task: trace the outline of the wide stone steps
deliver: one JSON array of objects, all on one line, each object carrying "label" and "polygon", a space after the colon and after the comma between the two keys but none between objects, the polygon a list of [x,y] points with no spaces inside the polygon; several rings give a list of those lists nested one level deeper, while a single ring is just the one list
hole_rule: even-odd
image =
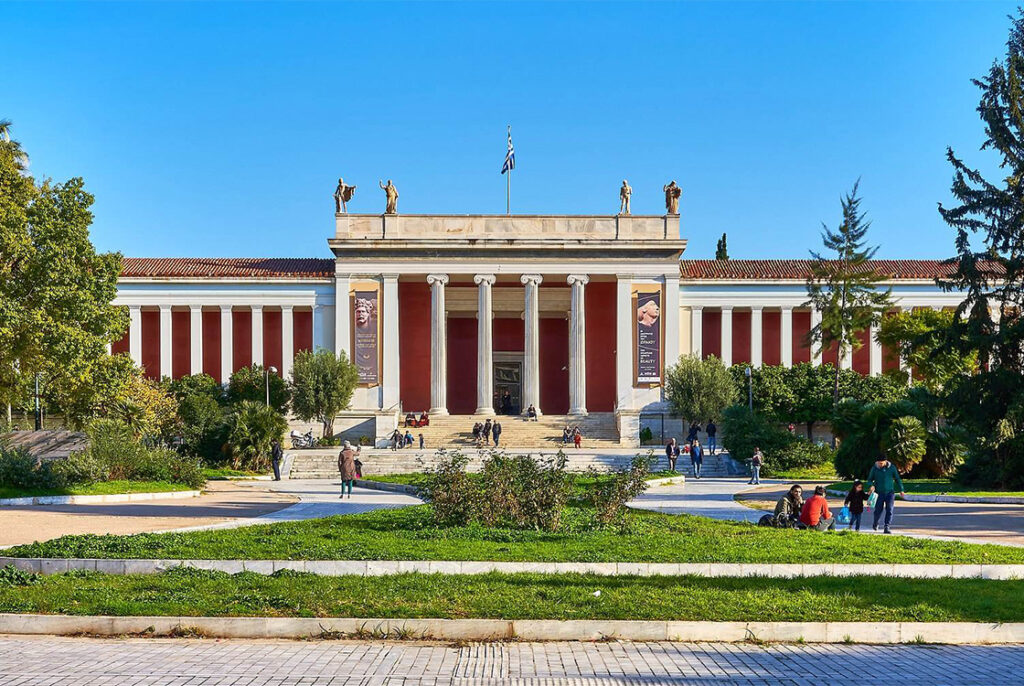
[{"label": "wide stone steps", "polygon": [[[588,449],[611,448],[619,447],[619,437],[613,413],[593,413],[586,416],[543,415],[536,421],[527,421],[518,416],[499,416],[495,418],[502,424],[501,444],[509,449],[532,448],[558,449],[562,444],[562,431],[565,426],[579,427],[583,435],[583,447]],[[476,445],[471,433],[474,423],[481,421],[480,417],[472,415],[432,417],[430,426],[418,428],[409,428],[418,442],[418,434],[423,433],[426,447],[432,448],[461,446],[470,447]],[[407,427],[399,427],[404,432]]]}]

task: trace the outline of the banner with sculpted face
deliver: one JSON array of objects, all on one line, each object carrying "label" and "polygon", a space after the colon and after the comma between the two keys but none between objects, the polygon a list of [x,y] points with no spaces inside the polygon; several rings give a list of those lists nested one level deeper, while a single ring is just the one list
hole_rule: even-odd
[{"label": "banner with sculpted face", "polygon": [[635,356],[636,384],[657,384],[662,382],[662,349],[661,288],[653,287],[647,290],[638,289],[635,294],[636,315]]},{"label": "banner with sculpted face", "polygon": [[379,292],[375,290],[356,290],[354,294],[352,309],[353,331],[353,361],[358,371],[360,385],[379,385],[379,343],[380,339]]}]

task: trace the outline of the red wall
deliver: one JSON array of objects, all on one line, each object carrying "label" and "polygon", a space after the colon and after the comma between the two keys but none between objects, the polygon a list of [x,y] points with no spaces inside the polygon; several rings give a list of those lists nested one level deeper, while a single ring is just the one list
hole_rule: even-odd
[{"label": "red wall", "polygon": [[[615,308],[616,284],[612,282],[591,282],[585,288],[586,338],[586,405],[589,412],[613,412],[616,398],[615,375],[616,317]],[[675,362],[667,359],[665,364],[672,364]]]},{"label": "red wall", "polygon": [[716,310],[710,311],[706,309],[703,311],[702,334],[702,351],[704,359],[711,356],[721,357],[721,310]]},{"label": "red wall", "polygon": [[568,380],[568,320],[564,318],[541,318],[539,322],[540,370],[540,405],[542,413],[551,414],[567,414],[569,406]]},{"label": "red wall", "polygon": [[[887,346],[882,346],[882,368],[883,372],[896,371],[900,369],[899,364],[899,353],[898,349]],[[890,311],[890,314],[896,314],[898,310]]]},{"label": "red wall", "polygon": [[748,311],[738,311],[734,310],[732,316],[733,320],[732,335],[732,360],[733,364],[749,364],[751,361],[751,313]]},{"label": "red wall", "polygon": [[282,326],[282,312],[278,310],[263,309],[263,341],[264,367],[274,366],[278,371],[278,375],[282,375],[282,348],[281,344]]},{"label": "red wall", "polygon": [[[399,302],[400,394],[403,410],[407,412],[418,412],[429,409],[430,399],[430,340],[430,286],[424,282],[400,282],[398,286]],[[338,316],[348,316],[348,312],[343,312]]]},{"label": "red wall", "polygon": [[477,377],[477,318],[451,317],[447,323],[447,406],[450,414],[472,414],[476,409]]},{"label": "red wall", "polygon": [[227,376],[221,377],[221,337],[220,310],[204,310],[202,314],[203,340],[203,358],[202,365],[203,373],[208,375],[222,383],[227,383]]},{"label": "red wall", "polygon": [[821,357],[822,364],[830,364],[834,366],[838,366],[838,350],[837,345],[834,343],[822,351],[822,359]]},{"label": "red wall", "polygon": [[159,310],[142,310],[141,315],[142,349],[141,354],[143,371],[146,377],[153,379],[160,379],[160,358],[161,352]]},{"label": "red wall", "polygon": [[293,349],[295,354],[301,351],[312,351],[313,347],[312,310],[293,310]]},{"label": "red wall", "polygon": [[863,375],[868,375],[870,372],[870,332],[866,330],[860,333],[859,338],[862,344],[860,348],[853,352],[852,359],[852,369],[857,372]]},{"label": "red wall", "polygon": [[792,317],[793,321],[792,346],[792,360],[794,365],[803,362],[811,362],[811,351],[805,338],[810,330],[811,313],[807,310],[799,311],[794,310]]},{"label": "red wall", "polygon": [[128,354],[130,351],[130,335],[129,331],[126,331],[122,338],[111,343],[111,355],[122,354]]},{"label": "red wall", "polygon": [[509,352],[524,352],[525,334],[524,321],[518,318],[494,318],[492,333],[494,351]]},{"label": "red wall", "polygon": [[191,340],[190,311],[186,310],[172,310],[172,377],[177,378],[190,374]]},{"label": "red wall", "polygon": [[234,309],[232,313],[232,360],[231,369],[228,376],[237,370],[252,365],[252,313],[250,309]]},{"label": "red wall", "polygon": [[781,313],[777,311],[762,310],[762,365],[781,365]]}]

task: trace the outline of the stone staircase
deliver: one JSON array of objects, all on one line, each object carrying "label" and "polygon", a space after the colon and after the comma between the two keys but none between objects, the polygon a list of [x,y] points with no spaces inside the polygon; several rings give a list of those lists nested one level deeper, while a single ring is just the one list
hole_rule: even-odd
[{"label": "stone staircase", "polygon": [[[528,421],[518,416],[499,416],[494,418],[502,424],[501,447],[508,450],[527,449],[545,449],[556,450],[562,447],[562,431],[565,426],[580,427],[583,435],[582,448],[588,451],[620,447],[614,413],[592,413],[585,416],[559,415],[543,415],[536,421]],[[418,434],[423,433],[426,448],[473,448],[472,428],[475,423],[487,419],[472,415],[452,415],[441,417],[431,417],[429,427],[409,428],[418,444]],[[402,433],[406,430],[404,426],[399,426]]]}]

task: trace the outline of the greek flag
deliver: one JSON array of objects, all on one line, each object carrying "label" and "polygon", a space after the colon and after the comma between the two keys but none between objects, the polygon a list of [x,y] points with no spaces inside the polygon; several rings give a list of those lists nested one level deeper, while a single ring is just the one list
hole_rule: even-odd
[{"label": "greek flag", "polygon": [[509,126],[508,131],[508,148],[501,174],[503,174],[515,168],[515,154]]}]

